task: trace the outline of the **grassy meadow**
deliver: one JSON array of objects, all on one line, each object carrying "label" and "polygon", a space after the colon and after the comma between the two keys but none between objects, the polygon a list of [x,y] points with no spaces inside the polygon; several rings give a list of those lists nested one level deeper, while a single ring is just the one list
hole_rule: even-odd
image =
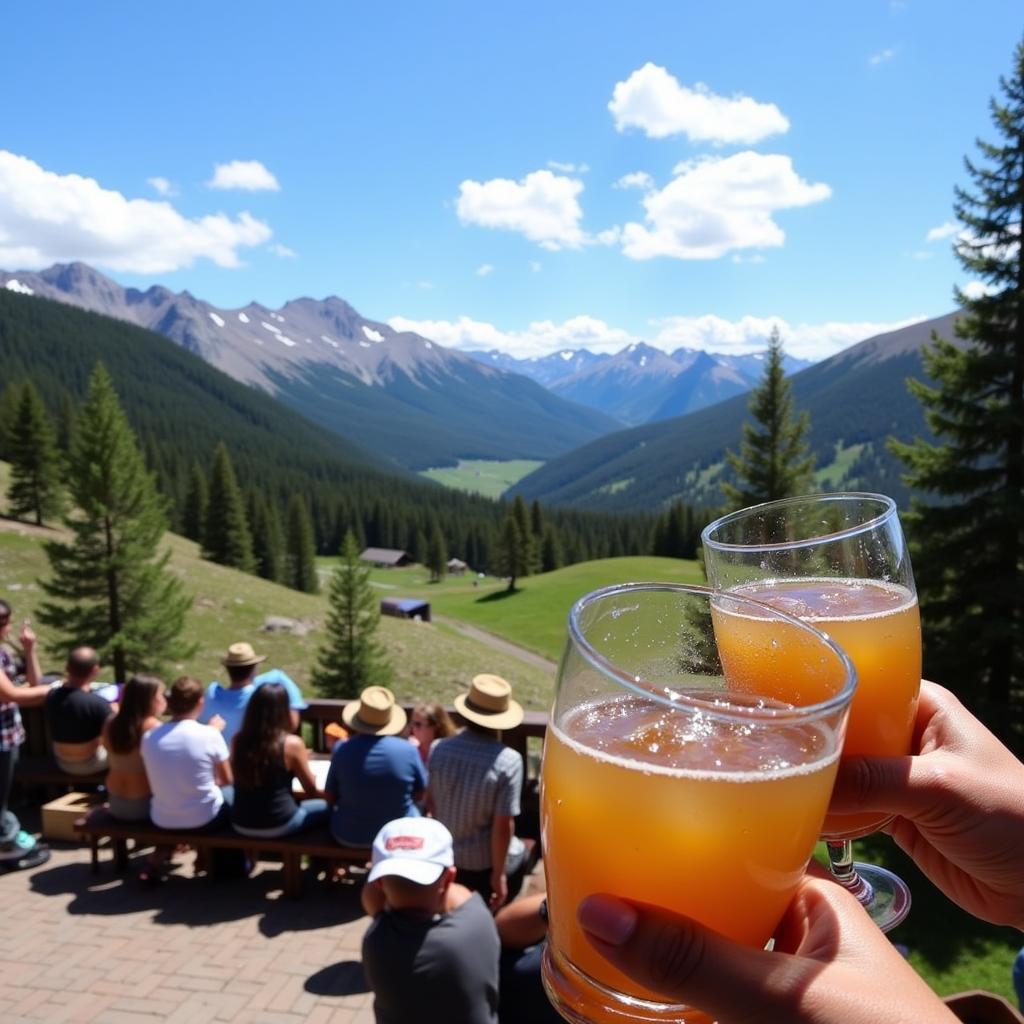
[{"label": "grassy meadow", "polygon": [[456,467],[438,467],[422,471],[420,475],[451,488],[494,498],[498,497],[525,476],[542,465],[542,461],[522,460],[460,460]]},{"label": "grassy meadow", "polygon": [[[165,667],[168,676],[186,672],[207,681],[222,676],[220,660],[229,643],[244,639],[269,656],[268,665],[285,669],[309,695],[314,692],[309,680],[321,639],[326,605],[326,595],[308,595],[201,560],[196,544],[171,534],[165,540],[172,553],[171,565],[194,598],[187,617],[186,638],[197,644],[197,652],[185,662]],[[384,617],[379,631],[394,670],[392,686],[399,699],[434,698],[450,703],[474,674],[488,670],[514,681],[519,699],[528,707],[547,710],[553,685],[552,674],[455,632],[450,627]],[[49,571],[42,545],[43,536],[37,531],[15,527],[0,530],[0,594],[13,605],[16,623],[26,616],[32,617],[44,596],[37,581]],[[305,636],[261,631],[267,616],[283,616],[303,622],[310,630]],[[62,654],[57,650],[44,660],[47,667],[60,666]],[[47,641],[46,628],[36,625],[42,641]]]}]

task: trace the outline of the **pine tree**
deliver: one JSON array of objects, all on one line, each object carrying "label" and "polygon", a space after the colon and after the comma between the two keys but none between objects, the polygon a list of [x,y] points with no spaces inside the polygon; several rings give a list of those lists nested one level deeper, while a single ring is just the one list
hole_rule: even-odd
[{"label": "pine tree", "polygon": [[9,459],[11,463],[11,479],[7,494],[10,514],[19,518],[33,518],[37,525],[42,525],[44,520],[60,513],[63,507],[62,478],[63,467],[61,458],[56,447],[55,432],[49,421],[46,410],[32,382],[27,380],[23,386],[16,419],[11,432]]},{"label": "pine tree", "polygon": [[984,295],[955,290],[962,312],[954,327],[960,345],[935,336],[924,354],[924,369],[934,383],[908,381],[911,393],[920,400],[937,445],[918,439],[909,444],[890,442],[892,450],[908,465],[907,484],[934,495],[933,503],[917,500],[907,523],[914,542],[914,563],[924,613],[928,666],[956,684],[960,693],[997,728],[1008,730],[1024,698],[1024,260],[1020,251],[1024,212],[1024,42],[1016,47],[1012,77],[999,79],[1006,101],[991,101],[992,123],[1005,141],[1001,146],[978,140],[985,166],[965,160],[974,191],[956,188],[954,210],[964,227],[954,247],[961,266],[984,285]]},{"label": "pine tree", "polygon": [[350,529],[345,536],[339,565],[332,575],[328,596],[329,608],[325,624],[326,638],[318,653],[318,662],[312,674],[313,682],[323,696],[342,699],[355,697],[368,685],[389,683],[391,674],[382,645],[375,634],[381,620],[378,599],[370,584],[370,569],[359,561],[359,550],[353,533]]},{"label": "pine tree", "polygon": [[783,345],[777,328],[773,327],[766,356],[764,376],[752,394],[748,408],[758,427],[744,422],[740,454],[727,451],[727,459],[738,480],[738,486],[724,481],[722,487],[729,502],[736,508],[808,492],[812,482],[813,456],[809,455],[806,437],[810,427],[809,414],[805,412],[794,418],[791,384],[786,380],[783,365]]},{"label": "pine tree", "polygon": [[445,539],[439,523],[435,520],[432,526],[431,533],[428,543],[427,560],[426,565],[430,572],[432,582],[440,582],[446,574],[447,570],[448,554]]},{"label": "pine tree", "polygon": [[65,525],[73,536],[70,543],[50,542],[46,546],[52,577],[41,584],[48,598],[37,612],[41,621],[56,632],[53,650],[62,653],[75,644],[89,643],[98,649],[103,660],[113,664],[115,680],[125,682],[130,672],[159,669],[165,660],[186,657],[194,650],[179,641],[190,600],[180,580],[167,566],[171,551],[157,551],[166,526],[166,500],[158,495],[134,435],[121,408],[108,373],[99,363],[91,376],[88,393],[71,450],[67,478],[73,510],[65,516]]},{"label": "pine tree", "polygon": [[563,562],[563,558],[557,535],[551,525],[547,524],[544,529],[541,547],[541,571],[546,573],[559,569]]},{"label": "pine tree", "polygon": [[518,578],[529,575],[530,567],[530,546],[528,529],[525,533],[521,523],[512,509],[504,520],[497,544],[495,574],[508,578],[508,592],[516,591],[516,582]]},{"label": "pine tree", "polygon": [[247,572],[252,572],[255,566],[250,529],[247,520],[243,499],[226,446],[221,441],[216,448],[210,479],[208,507],[203,536],[203,556],[208,559]]},{"label": "pine tree", "polygon": [[517,495],[513,501],[512,512],[518,526],[523,552],[523,567],[520,575],[527,576],[537,571],[539,564],[539,544],[534,535],[532,523],[529,510],[522,496]]},{"label": "pine tree", "polygon": [[284,576],[284,540],[279,518],[275,506],[267,500],[262,491],[254,491],[250,493],[249,508],[249,517],[252,527],[254,556],[256,563],[256,572],[263,578],[276,582],[281,582]]},{"label": "pine tree", "polygon": [[11,456],[11,449],[14,431],[18,420],[18,411],[22,396],[22,385],[12,380],[8,381],[0,395],[0,460],[9,461]]},{"label": "pine tree", "polygon": [[314,540],[310,516],[304,498],[299,494],[293,494],[289,502],[287,514],[287,532],[285,552],[285,571],[284,582],[291,588],[308,593],[317,593],[319,589],[319,581],[316,569]]},{"label": "pine tree", "polygon": [[207,477],[199,463],[194,461],[190,472],[183,513],[183,533],[187,538],[198,542],[202,540],[209,508],[209,490]]}]

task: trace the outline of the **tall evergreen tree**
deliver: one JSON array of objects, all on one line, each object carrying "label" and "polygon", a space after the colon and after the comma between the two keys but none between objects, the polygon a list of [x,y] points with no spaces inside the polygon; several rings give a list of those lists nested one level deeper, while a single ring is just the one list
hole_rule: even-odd
[{"label": "tall evergreen tree", "polygon": [[10,514],[20,518],[31,518],[40,526],[45,519],[59,514],[63,507],[62,460],[56,447],[55,432],[49,421],[46,410],[32,382],[27,380],[23,386],[16,419],[11,432],[9,459],[11,463],[11,478],[7,496]]},{"label": "tall evergreen tree", "polygon": [[532,522],[529,509],[523,497],[518,495],[513,499],[512,514],[516,521],[519,531],[523,552],[523,567],[520,575],[526,576],[536,572],[539,566],[539,541],[534,535]]},{"label": "tall evergreen tree", "polygon": [[312,525],[309,512],[305,501],[301,494],[293,494],[289,501],[287,513],[287,533],[285,551],[285,583],[294,589],[308,593],[317,593],[319,589],[319,581],[316,569],[315,550]]},{"label": "tall evergreen tree", "polygon": [[508,578],[508,592],[516,591],[516,580],[530,573],[530,555],[531,547],[528,529],[524,531],[522,524],[511,509],[502,526],[497,542],[495,574]]},{"label": "tall evergreen tree", "polygon": [[376,684],[388,684],[392,672],[386,660],[383,646],[375,635],[380,621],[379,601],[370,584],[370,568],[359,561],[359,550],[353,532],[349,529],[344,538],[340,563],[332,575],[328,596],[329,608],[325,624],[326,636],[318,654],[318,662],[312,673],[313,682],[323,696],[342,699],[356,697],[365,686]]},{"label": "tall evergreen tree", "polygon": [[203,556],[213,561],[247,572],[253,572],[255,565],[250,528],[248,523],[242,494],[225,444],[221,441],[216,448],[210,478],[208,506],[203,536]]},{"label": "tall evergreen tree", "polygon": [[562,552],[557,535],[551,525],[547,524],[544,529],[541,545],[541,571],[546,573],[553,571],[561,567],[563,560]]},{"label": "tall evergreen tree", "polygon": [[22,396],[22,386],[17,380],[9,380],[0,394],[0,459],[6,461],[10,459],[11,448],[14,432],[18,419],[18,411]]},{"label": "tall evergreen tree", "polygon": [[157,669],[168,659],[186,657],[193,650],[179,641],[190,600],[179,578],[167,568],[170,550],[157,551],[166,526],[166,503],[156,489],[105,368],[99,363],[93,373],[69,459],[68,484],[73,507],[64,520],[73,537],[69,543],[51,542],[45,546],[53,577],[41,583],[48,598],[37,613],[41,621],[55,631],[54,651],[63,651],[75,644],[87,643],[97,647],[103,660],[112,662],[116,681],[125,682],[130,672]]},{"label": "tall evergreen tree", "polygon": [[812,482],[813,456],[808,454],[807,434],[811,425],[807,411],[795,417],[790,383],[786,379],[783,366],[783,346],[777,327],[772,327],[762,380],[753,391],[748,408],[757,425],[744,423],[739,455],[728,450],[727,459],[738,480],[737,484],[723,482],[722,487],[728,501],[736,508],[808,492]]},{"label": "tall evergreen tree", "polygon": [[447,571],[448,553],[444,535],[439,524],[435,519],[432,525],[430,537],[428,543],[426,565],[430,572],[432,582],[440,582],[444,577]]},{"label": "tall evergreen tree", "polygon": [[275,506],[267,500],[262,491],[252,491],[250,497],[249,519],[252,524],[253,546],[257,574],[263,578],[276,582],[281,582],[284,576],[284,540],[279,517]]},{"label": "tall evergreen tree", "polygon": [[1012,77],[999,79],[1005,99],[991,101],[992,120],[1002,144],[977,141],[984,164],[965,161],[974,190],[956,189],[954,211],[964,227],[954,247],[963,269],[985,286],[982,294],[955,290],[962,312],[954,326],[960,345],[935,336],[924,354],[924,368],[934,384],[911,380],[909,390],[923,403],[926,419],[938,442],[891,443],[891,449],[910,467],[906,479],[911,486],[934,495],[934,501],[916,500],[908,523],[915,549],[914,564],[923,605],[928,664],[956,682],[970,703],[996,727],[1008,730],[1024,703],[1024,260],[1020,251],[1024,213],[1024,42],[1016,46]]},{"label": "tall evergreen tree", "polygon": [[183,532],[187,538],[198,542],[202,540],[209,508],[209,487],[206,475],[198,461],[194,461],[190,471],[183,513]]}]

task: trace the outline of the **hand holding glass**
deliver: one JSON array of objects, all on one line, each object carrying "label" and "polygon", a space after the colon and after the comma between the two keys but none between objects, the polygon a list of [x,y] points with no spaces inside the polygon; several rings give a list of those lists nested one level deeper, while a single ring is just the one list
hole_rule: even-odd
[{"label": "hand holding glass", "polygon": [[[822,629],[848,653],[857,669],[858,687],[851,709],[843,755],[897,756],[909,753],[920,683],[921,667],[920,619],[909,556],[894,501],[882,495],[850,492],[791,498],[744,509],[716,520],[703,531],[702,538],[709,582],[717,589],[765,601]],[[876,814],[831,815],[826,818],[821,836],[828,841],[831,866],[837,879],[859,897],[881,928],[888,930],[904,919],[911,903],[909,892],[901,880],[883,868],[853,863],[849,841],[880,829],[889,819]]]},{"label": "hand holding glass", "polygon": [[855,675],[847,656],[817,630],[765,604],[692,586],[629,584],[588,594],[573,607],[545,748],[542,772],[542,821],[550,930],[543,968],[547,992],[562,1015],[572,1022],[706,1020],[701,1014],[667,1003],[618,972],[590,946],[576,922],[576,908],[584,896],[604,892],[665,907],[691,917],[733,939],[758,947],[766,943],[794,892],[821,827],[836,769]]}]

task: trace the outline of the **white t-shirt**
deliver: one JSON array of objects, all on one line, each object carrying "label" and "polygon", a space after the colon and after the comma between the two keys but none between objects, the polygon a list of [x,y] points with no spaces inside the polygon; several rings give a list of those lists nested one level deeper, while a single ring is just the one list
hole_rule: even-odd
[{"label": "white t-shirt", "polygon": [[215,818],[224,802],[220,788],[215,779],[215,765],[229,759],[229,751],[220,731],[192,719],[166,722],[144,734],[141,745],[141,751],[152,793],[150,817],[155,825],[165,828],[199,828],[206,825]]}]

